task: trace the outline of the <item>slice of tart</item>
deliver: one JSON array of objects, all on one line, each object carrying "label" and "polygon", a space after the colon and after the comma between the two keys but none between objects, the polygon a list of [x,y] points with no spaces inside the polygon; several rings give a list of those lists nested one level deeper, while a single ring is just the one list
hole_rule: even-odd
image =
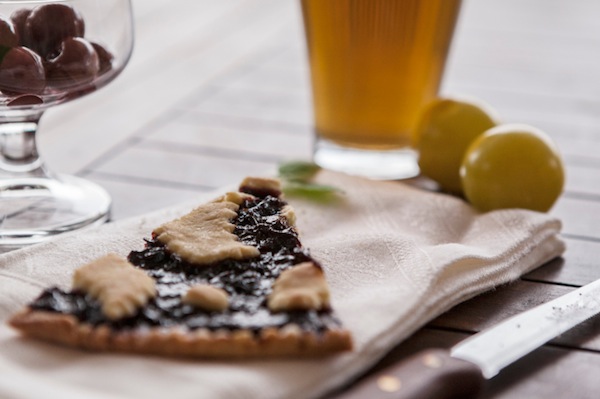
[{"label": "slice of tart", "polygon": [[131,252],[126,259],[110,253],[74,271],[72,288],[66,291],[56,287],[47,289],[21,312],[12,317],[9,323],[27,336],[65,345],[93,350],[141,353],[171,356],[215,357],[319,356],[352,349],[351,336],[332,312],[328,288],[321,266],[301,244],[295,226],[295,215],[292,209],[282,198],[279,182],[273,179],[246,178],[237,192],[229,193],[155,229],[143,250]]}]

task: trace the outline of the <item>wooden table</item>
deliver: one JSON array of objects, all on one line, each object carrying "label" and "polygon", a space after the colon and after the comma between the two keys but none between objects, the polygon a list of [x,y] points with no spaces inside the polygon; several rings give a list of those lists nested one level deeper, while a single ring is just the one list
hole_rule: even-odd
[{"label": "wooden table", "polygon": [[[92,95],[49,111],[42,121],[40,149],[52,169],[87,177],[108,189],[114,200],[113,219],[126,218],[193,198],[199,193],[239,181],[244,175],[261,174],[287,158],[310,158],[312,127],[311,101],[299,7],[295,0],[134,0],[137,31],[135,53],[124,74],[109,86]],[[551,212],[564,221],[563,235],[569,247],[563,259],[555,260],[515,282],[462,304],[432,322],[392,352],[383,362],[390,363],[422,348],[434,346],[446,347],[511,315],[558,296],[600,277],[600,151],[600,3],[596,0],[468,0],[464,5],[442,92],[476,96],[492,104],[507,122],[526,122],[544,129],[558,143],[566,163],[568,176],[565,193]],[[485,398],[598,398],[600,367],[600,318],[595,318],[560,337],[507,369],[489,383]]]}]

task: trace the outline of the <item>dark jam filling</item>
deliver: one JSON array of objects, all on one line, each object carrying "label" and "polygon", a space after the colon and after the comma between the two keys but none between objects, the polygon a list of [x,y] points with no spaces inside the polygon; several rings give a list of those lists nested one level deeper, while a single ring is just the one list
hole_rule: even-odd
[{"label": "dark jam filling", "polygon": [[[256,332],[266,327],[280,327],[293,323],[308,331],[319,332],[339,326],[339,322],[332,316],[330,310],[318,311],[302,311],[273,313],[268,309],[266,301],[274,281],[282,271],[296,264],[307,261],[313,261],[307,250],[301,247],[297,233],[280,214],[285,202],[269,194],[263,198],[250,199],[243,202],[238,211],[238,215],[232,222],[236,227],[234,232],[243,243],[257,247],[261,256],[245,260],[226,260],[203,266],[193,265],[184,262],[175,254],[169,253],[159,241],[148,240],[145,250],[131,252],[128,258],[131,263],[144,270],[156,280],[157,296],[132,317],[116,321],[107,320],[102,313],[99,302],[81,292],[65,292],[57,288],[48,289],[29,306],[34,309],[72,314],[81,321],[96,325],[105,324],[116,330],[143,327],[186,325],[189,329],[206,328],[211,330],[222,329],[249,329]],[[229,309],[223,312],[204,311],[182,303],[181,298],[190,286],[199,283],[206,283],[225,289],[230,296]]]}]

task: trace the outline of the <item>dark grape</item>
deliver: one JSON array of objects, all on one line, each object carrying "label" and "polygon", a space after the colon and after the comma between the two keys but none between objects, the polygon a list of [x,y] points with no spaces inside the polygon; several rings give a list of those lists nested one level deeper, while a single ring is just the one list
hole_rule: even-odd
[{"label": "dark grape", "polygon": [[48,84],[54,88],[67,88],[71,86],[83,84],[91,82],[97,75],[100,69],[100,65],[99,58],[93,46],[87,40],[80,38],[67,38],[62,43],[59,54],[55,58],[50,60],[47,65],[47,75]]},{"label": "dark grape", "polygon": [[0,48],[4,47],[5,49],[14,47],[18,46],[18,37],[12,22],[0,18]]},{"label": "dark grape", "polygon": [[66,39],[70,37],[83,37],[85,29],[84,21],[80,14],[72,8],[63,4],[47,4],[34,9],[26,19],[24,33],[24,43],[44,58],[53,58],[60,50],[61,43]]},{"label": "dark grape", "polygon": [[24,41],[25,35],[25,23],[27,19],[31,12],[31,9],[20,9],[14,12],[13,12],[10,18],[17,34],[19,39],[19,45],[23,46],[25,45]]},{"label": "dark grape", "polygon": [[43,103],[43,102],[42,98],[36,95],[24,94],[26,95],[21,95],[11,100],[6,104],[9,106],[21,106],[38,105]]},{"label": "dark grape", "polygon": [[36,94],[41,92],[45,86],[45,73],[41,58],[28,48],[22,47],[14,47],[6,53],[0,65],[0,89],[3,93],[11,95],[14,94]]},{"label": "dark grape", "polygon": [[112,63],[114,56],[107,50],[104,47],[97,43],[91,43],[95,50],[97,54],[99,59],[100,67],[99,74],[102,74],[112,69]]}]

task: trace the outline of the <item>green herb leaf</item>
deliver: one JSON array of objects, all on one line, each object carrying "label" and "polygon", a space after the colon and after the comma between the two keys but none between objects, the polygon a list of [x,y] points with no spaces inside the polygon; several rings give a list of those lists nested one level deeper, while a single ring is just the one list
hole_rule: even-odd
[{"label": "green herb leaf", "polygon": [[302,197],[316,201],[323,202],[328,202],[336,199],[341,190],[333,186],[310,183],[298,182],[288,182],[284,184],[283,189],[284,193],[289,196],[295,196]]},{"label": "green herb leaf", "polygon": [[320,166],[308,161],[291,161],[279,165],[279,175],[283,184],[283,192],[289,196],[303,197],[310,200],[318,202],[330,202],[339,198],[338,194],[341,193],[341,190],[333,186],[311,183],[314,176],[321,170]]},{"label": "green herb leaf", "polygon": [[313,178],[314,176],[321,168],[317,165],[311,162],[303,161],[291,161],[281,164],[279,167],[279,176],[283,179],[291,181],[295,181],[306,182]]}]

